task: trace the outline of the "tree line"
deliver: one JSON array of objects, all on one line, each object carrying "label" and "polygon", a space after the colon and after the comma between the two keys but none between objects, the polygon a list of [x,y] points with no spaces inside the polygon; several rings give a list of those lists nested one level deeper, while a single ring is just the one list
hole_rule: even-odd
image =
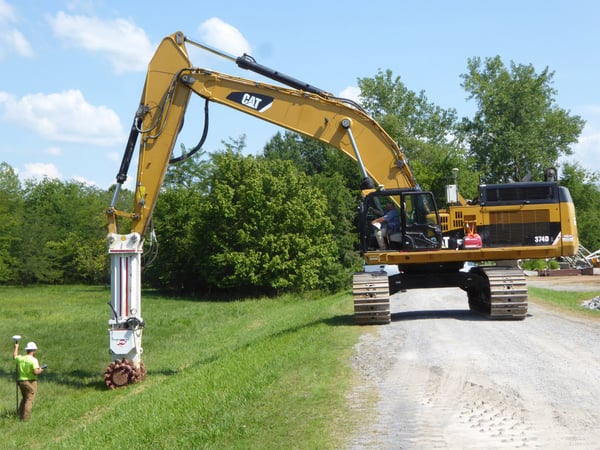
[{"label": "tree line", "polygon": [[[185,292],[230,291],[265,294],[314,289],[336,290],[347,286],[352,274],[361,264],[356,248],[356,209],[361,178],[355,163],[333,148],[291,132],[277,133],[256,156],[246,154],[244,136],[223,143],[223,149],[208,155],[205,151],[169,168],[152,218],[159,246],[147,249],[143,278],[145,285]],[[520,181],[525,178],[541,179],[546,168],[558,165],[560,158],[570,155],[585,122],[556,105],[551,73],[547,68],[538,74],[531,65],[505,64],[498,58],[470,58],[462,86],[477,106],[473,118],[458,118],[455,109],[444,109],[428,101],[424,92],[414,93],[389,71],[380,71],[372,78],[358,79],[361,106],[401,145],[421,186],[441,199],[453,168],[459,168],[459,187],[466,198],[476,196],[479,183]],[[0,283],[26,285],[34,283],[82,283],[105,284],[109,282],[105,210],[112,197],[112,189],[105,190],[78,182],[49,179],[20,181],[16,171],[6,163],[0,163]],[[577,211],[578,227],[582,244],[592,250],[600,249],[600,236],[595,233],[600,213],[599,176],[576,163],[561,165],[561,183],[570,189]],[[131,191],[120,197],[119,209],[128,210],[133,198]]]}]

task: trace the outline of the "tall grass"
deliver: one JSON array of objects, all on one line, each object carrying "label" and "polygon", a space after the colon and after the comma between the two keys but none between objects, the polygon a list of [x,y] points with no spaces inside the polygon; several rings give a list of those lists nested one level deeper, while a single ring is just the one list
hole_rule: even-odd
[{"label": "tall grass", "polygon": [[[216,302],[169,298],[150,292],[144,292],[143,317],[147,324],[143,340],[148,377],[144,382],[111,392],[104,386],[102,373],[109,363],[107,321],[109,317],[108,289],[70,285],[66,287],[0,288],[0,348],[4,348],[0,371],[0,448],[198,448],[225,449],[338,448],[342,430],[353,420],[345,410],[345,396],[352,382],[350,363],[353,347],[362,328],[352,325],[352,302],[349,294],[311,298],[292,296],[274,299]],[[39,347],[38,358],[49,365],[47,372],[40,377],[39,391],[30,422],[22,424],[15,416],[15,388],[11,338],[12,334],[22,334],[24,341],[35,340]]]}]

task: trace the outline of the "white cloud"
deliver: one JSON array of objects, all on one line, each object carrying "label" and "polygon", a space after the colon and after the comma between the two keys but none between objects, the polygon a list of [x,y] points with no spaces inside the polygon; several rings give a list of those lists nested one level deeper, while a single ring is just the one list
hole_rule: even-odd
[{"label": "white cloud", "polygon": [[56,179],[62,178],[61,174],[57,167],[52,164],[40,163],[30,163],[25,165],[25,170],[21,177],[24,179],[42,179],[45,177]]},{"label": "white cloud", "polygon": [[1,118],[6,121],[31,130],[44,138],[55,141],[101,145],[113,145],[123,142],[125,135],[118,116],[115,112],[104,106],[94,106],[87,102],[80,90],[70,90],[58,93],[46,94],[39,93],[24,96],[19,99],[9,94],[0,92],[0,106],[4,106],[4,113]]},{"label": "white cloud", "polygon": [[45,154],[46,153],[53,156],[62,156],[62,151],[59,147],[51,146],[53,147],[49,147],[45,150]]},{"label": "white cloud", "polygon": [[119,163],[121,160],[122,156],[117,152],[113,152],[110,152],[106,155],[108,160],[112,162]]},{"label": "white cloud", "polygon": [[0,24],[1,24],[9,22],[14,22],[16,21],[16,17],[13,8],[4,0],[0,0]]},{"label": "white cloud", "polygon": [[199,30],[202,42],[237,57],[243,55],[244,53],[251,54],[251,46],[238,29],[216,17],[214,17],[205,21],[199,26]]},{"label": "white cloud", "polygon": [[582,107],[582,110],[584,114],[584,116],[591,116],[600,115],[600,105],[586,105]]},{"label": "white cloud", "polygon": [[3,0],[0,0],[0,61],[8,52],[14,52],[23,57],[32,57],[34,52],[31,46],[23,34],[18,29],[12,28],[7,24],[17,22],[17,18],[12,7]]},{"label": "white cloud", "polygon": [[21,32],[15,29],[4,31],[0,34],[0,40],[7,46],[13,50],[18,54],[25,57],[30,57],[34,56],[34,52],[31,46],[27,40]]},{"label": "white cloud", "polygon": [[104,20],[98,18],[76,15],[69,15],[59,11],[56,16],[47,18],[55,36],[62,40],[66,46],[81,48],[88,51],[101,53],[108,59],[116,73],[145,70],[154,52],[154,48],[143,29],[139,28],[133,23],[124,19]]},{"label": "white cloud", "polygon": [[596,128],[592,126],[586,125],[581,135],[577,144],[573,146],[574,154],[567,159],[577,161],[586,169],[600,173],[600,129]]},{"label": "white cloud", "polygon": [[579,138],[579,142],[572,147],[574,154],[565,159],[571,162],[579,162],[583,168],[600,173],[600,105],[589,104],[581,107],[581,117],[587,122]]},{"label": "white cloud", "polygon": [[355,101],[356,102],[360,104],[360,96],[361,92],[359,87],[355,86],[350,86],[341,91],[340,95],[339,93],[339,97],[344,98]]},{"label": "white cloud", "polygon": [[91,181],[82,176],[75,176],[74,175],[73,180],[79,183],[82,183],[89,186],[97,186],[97,183],[93,181]]}]

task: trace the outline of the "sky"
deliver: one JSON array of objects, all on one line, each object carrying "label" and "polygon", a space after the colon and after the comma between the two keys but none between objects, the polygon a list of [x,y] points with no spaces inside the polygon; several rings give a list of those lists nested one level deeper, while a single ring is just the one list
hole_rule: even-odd
[{"label": "sky", "polygon": [[[460,0],[383,1],[377,2],[307,0],[286,4],[280,1],[241,1],[207,2],[182,0],[178,2],[85,0],[0,0],[0,160],[14,168],[22,180],[46,177],[87,183],[105,189],[115,182],[130,127],[139,102],[148,63],[161,39],[180,30],[192,40],[207,44],[237,57],[248,52],[259,63],[337,95],[357,99],[357,79],[374,77],[380,70],[390,70],[410,91],[424,92],[429,102],[444,108],[455,108],[459,117],[472,117],[476,106],[461,86],[461,75],[467,72],[467,59],[500,56],[504,63],[531,64],[538,74],[547,67],[552,71],[556,105],[587,122],[568,162],[577,162],[587,170],[600,172],[600,2],[593,0],[502,1]],[[208,154],[225,148],[223,143],[245,137],[247,154],[260,154],[265,144],[281,129],[220,105],[211,104],[210,127],[204,149]],[[191,101],[176,149],[196,146],[203,127],[203,101],[197,97]],[[208,52],[188,47],[193,65],[260,81],[268,81]],[[127,188],[135,177],[135,163],[131,166]]]}]

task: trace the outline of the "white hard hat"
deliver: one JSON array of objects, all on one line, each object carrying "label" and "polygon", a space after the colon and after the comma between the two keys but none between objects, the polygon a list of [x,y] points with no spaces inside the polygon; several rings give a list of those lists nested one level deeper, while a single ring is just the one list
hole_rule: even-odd
[{"label": "white hard hat", "polygon": [[36,346],[35,342],[28,342],[25,348],[26,351],[30,351],[37,350],[37,344]]}]

